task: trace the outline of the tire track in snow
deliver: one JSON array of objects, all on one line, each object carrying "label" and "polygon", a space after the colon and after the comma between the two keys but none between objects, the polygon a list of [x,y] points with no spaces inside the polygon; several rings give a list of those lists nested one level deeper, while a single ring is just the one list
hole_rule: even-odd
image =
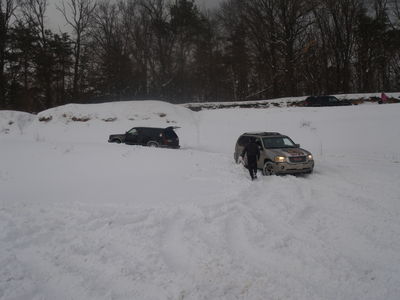
[{"label": "tire track in snow", "polygon": [[184,239],[184,234],[185,218],[180,215],[182,214],[178,213],[165,223],[166,230],[163,237],[162,254],[164,260],[167,266],[173,271],[180,272],[184,272],[188,271],[192,268],[192,264],[189,251],[188,252],[187,243]]},{"label": "tire track in snow", "polygon": [[[319,208],[311,203],[309,198],[314,192],[312,188],[304,184],[303,178],[289,177],[268,177],[266,182],[255,183],[254,187],[244,190],[238,197],[246,194],[246,198],[232,202],[231,213],[226,216],[225,230],[226,250],[231,256],[234,263],[244,272],[267,278],[278,278],[283,284],[292,280],[298,282],[300,286],[311,285],[323,278],[328,282],[332,273],[332,263],[342,266],[337,270],[333,271],[336,275],[344,277],[351,272],[345,265],[346,261],[337,259],[338,253],[333,250],[329,249],[329,244],[314,234],[319,231],[318,218]],[[309,277],[298,276],[303,273]],[[281,189],[284,184],[285,189]]]}]

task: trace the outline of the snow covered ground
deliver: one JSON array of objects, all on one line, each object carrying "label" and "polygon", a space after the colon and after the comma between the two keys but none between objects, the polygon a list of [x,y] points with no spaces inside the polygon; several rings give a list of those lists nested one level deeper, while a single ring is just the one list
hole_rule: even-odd
[{"label": "snow covered ground", "polygon": [[[0,110],[0,299],[138,299],[142,300],[171,299],[302,299],[306,300],[337,299],[400,299],[400,104],[369,104],[347,107],[240,109],[228,109],[194,112],[180,106],[154,101],[61,106],[35,115]],[[246,169],[233,162],[234,145],[240,133],[257,130],[276,131],[289,135],[297,143],[314,154],[316,162],[315,172],[308,176],[282,176],[262,177],[251,183]],[[178,150],[149,148],[106,143],[109,134],[122,133],[134,126],[177,126],[182,148]]]}]

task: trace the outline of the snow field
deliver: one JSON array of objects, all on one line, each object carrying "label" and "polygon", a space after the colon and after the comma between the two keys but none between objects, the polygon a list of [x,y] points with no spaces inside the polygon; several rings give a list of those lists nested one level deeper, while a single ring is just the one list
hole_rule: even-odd
[{"label": "snow field", "polygon": [[[323,108],[229,109],[194,113],[181,107],[159,102],[148,101],[93,105],[69,105],[44,112],[37,116],[53,116],[50,122],[22,122],[19,128],[10,126],[8,119],[15,119],[15,113],[1,112],[2,128],[10,130],[0,135],[0,299],[394,299],[400,296],[400,222],[398,216],[400,212],[400,147],[398,125],[400,105],[368,105],[351,107]],[[315,172],[308,176],[259,177],[257,181],[251,183],[247,171],[233,162],[234,143],[241,132],[261,130],[276,131],[287,134],[315,155],[316,163]],[[135,126],[167,126],[171,124],[182,127],[177,130],[183,149],[175,150],[111,144],[106,143],[108,134],[121,132]],[[73,122],[69,117],[78,115],[91,117],[88,122]],[[118,119],[111,121],[102,121],[110,117]]]}]

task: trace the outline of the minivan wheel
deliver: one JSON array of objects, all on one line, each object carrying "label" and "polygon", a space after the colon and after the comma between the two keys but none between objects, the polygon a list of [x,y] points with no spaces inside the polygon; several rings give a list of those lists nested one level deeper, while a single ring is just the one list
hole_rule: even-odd
[{"label": "minivan wheel", "polygon": [[152,147],[158,148],[157,147],[159,146],[157,142],[151,141],[147,143],[147,146]]},{"label": "minivan wheel", "polygon": [[275,175],[274,164],[274,163],[270,161],[266,161],[268,162],[265,162],[262,170],[263,171],[263,175],[266,176]]}]

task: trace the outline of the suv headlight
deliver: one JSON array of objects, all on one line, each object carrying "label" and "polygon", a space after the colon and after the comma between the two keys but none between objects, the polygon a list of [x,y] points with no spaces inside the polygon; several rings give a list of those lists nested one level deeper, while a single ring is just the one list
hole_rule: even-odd
[{"label": "suv headlight", "polygon": [[286,162],[286,157],[282,156],[276,156],[274,159],[275,162],[280,163]]},{"label": "suv headlight", "polygon": [[307,156],[308,160],[313,160],[313,156],[310,154]]}]

